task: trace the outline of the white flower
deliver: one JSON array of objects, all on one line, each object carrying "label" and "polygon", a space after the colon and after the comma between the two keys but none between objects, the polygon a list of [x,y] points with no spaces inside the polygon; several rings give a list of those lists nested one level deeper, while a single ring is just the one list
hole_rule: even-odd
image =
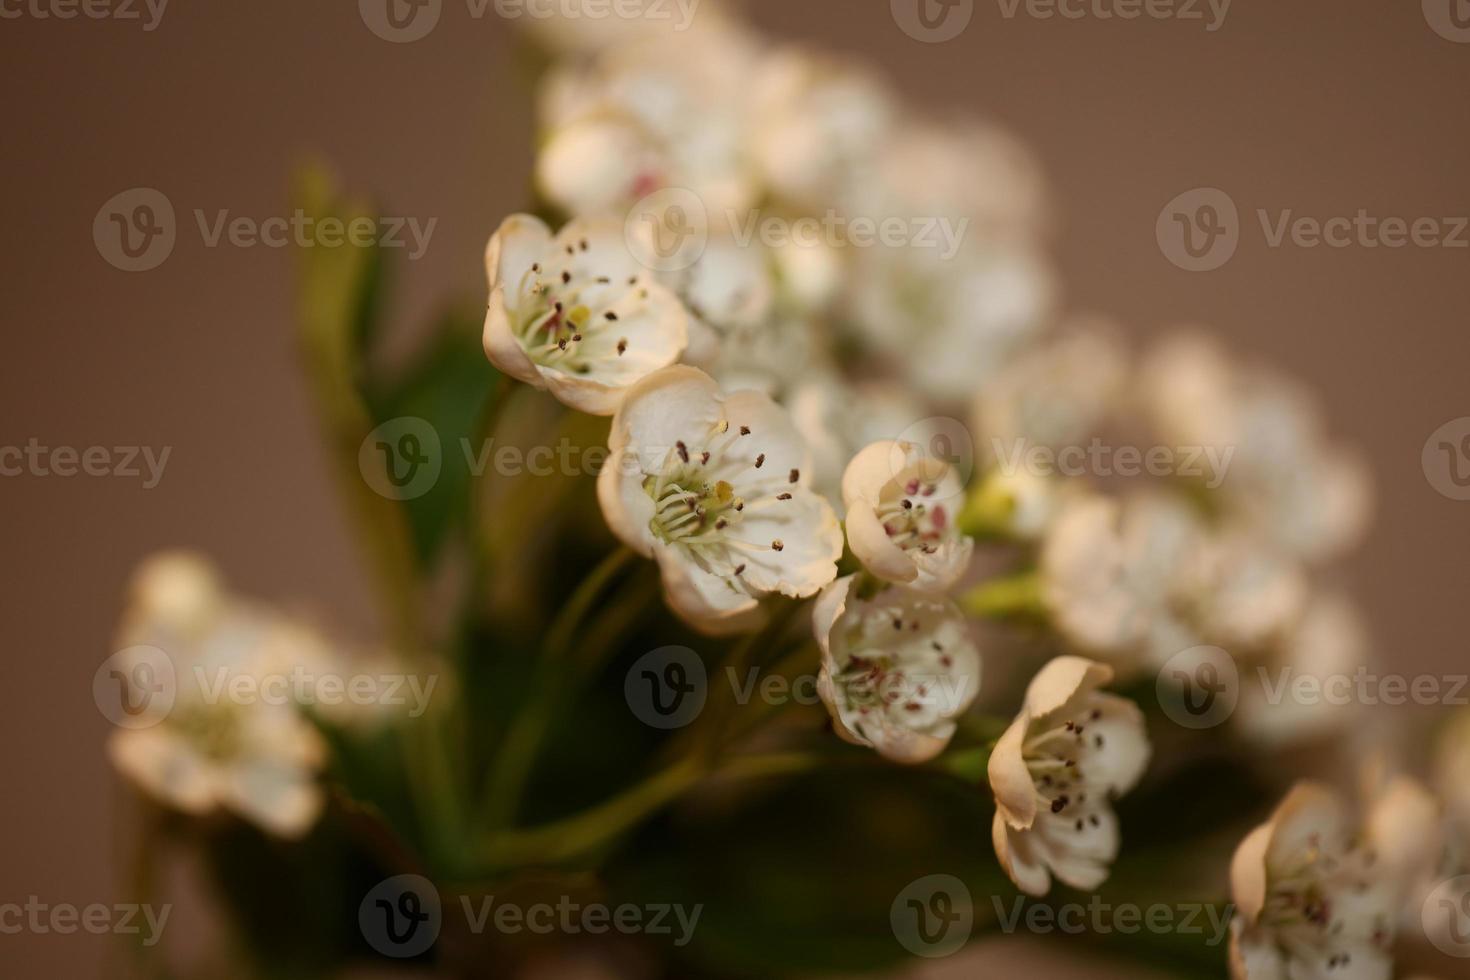
[{"label": "white flower", "polygon": [[763,394],[747,391],[725,394],[707,374],[684,365],[657,372],[633,387],[613,421],[609,440],[611,455],[598,480],[598,499],[611,529],[635,551],[658,560],[669,604],[692,625],[715,634],[748,628],[759,616],[758,598],[772,592],[803,599],[836,578],[836,563],[843,550],[843,532],[829,503],[810,489],[808,452],[789,416]]},{"label": "white flower", "polygon": [[1023,892],[1037,897],[1048,893],[1053,876],[1075,889],[1094,890],[1105,881],[1120,846],[1119,826],[1110,801],[1132,789],[1146,769],[1151,753],[1141,712],[1131,701],[1098,691],[1113,678],[1109,667],[1077,657],[1060,657],[1047,664],[1030,683],[1021,712],[996,745],[989,762],[989,780],[998,804],[991,835],[1001,866]]},{"label": "white flower", "polygon": [[830,368],[806,372],[789,394],[787,402],[797,425],[813,452],[815,466],[814,487],[834,500],[841,496],[841,480],[847,465],[859,449],[881,439],[890,439],[900,434],[911,434],[927,415],[922,404],[901,384],[877,380],[850,383]]},{"label": "white flower", "polygon": [[909,380],[937,400],[966,401],[994,377],[1038,333],[1050,315],[1055,291],[1052,271],[1033,249],[998,247],[966,240],[955,254],[949,255],[943,247],[923,242],[860,249],[847,300],[848,311],[863,340],[879,354],[893,360]]},{"label": "white flower", "polygon": [[1420,865],[1424,844],[1436,839],[1434,802],[1416,783],[1401,779],[1388,786],[1378,797],[1362,827],[1354,827],[1342,801],[1331,791],[1315,783],[1298,783],[1268,822],[1252,832],[1237,849],[1231,867],[1232,892],[1239,913],[1232,925],[1231,966],[1235,980],[1388,980],[1393,971],[1390,951],[1406,890]]},{"label": "white flower", "polygon": [[759,57],[752,40],[722,22],[711,22],[689,32],[653,35],[605,50],[591,64],[560,65],[545,78],[540,101],[540,123],[546,138],[536,161],[536,184],[545,197],[571,214],[623,209],[646,195],[665,188],[678,188],[696,195],[711,215],[749,206],[759,189],[749,153],[749,79]]},{"label": "white flower", "polygon": [[1466,847],[1470,847],[1470,711],[1462,710],[1453,716],[1438,737],[1434,760],[1435,786],[1446,803],[1451,822]]},{"label": "white flower", "polygon": [[1319,406],[1301,386],[1269,370],[1234,364],[1216,342],[1200,333],[1186,333],[1163,341],[1145,360],[1138,377],[1139,398],[1160,437],[1176,447],[1203,447],[1214,452],[1225,469],[1219,491],[1229,509],[1252,525],[1278,549],[1308,562],[1321,562],[1340,555],[1360,541],[1372,515],[1373,491],[1369,469],[1358,454],[1329,444]]},{"label": "white flower", "polygon": [[1297,564],[1268,545],[1267,541],[1243,528],[1225,528],[1211,536],[1200,554],[1200,567],[1207,578],[1196,600],[1200,632],[1209,640],[1235,650],[1258,649],[1282,640],[1301,614],[1310,593],[1305,573]]},{"label": "white flower", "polygon": [[[1339,593],[1324,593],[1314,596],[1288,634],[1267,679],[1244,685],[1234,717],[1248,735],[1273,746],[1324,737],[1344,730],[1353,721],[1360,707],[1351,689],[1338,686],[1345,679],[1349,682],[1368,661],[1368,636],[1362,616],[1351,600]],[[1321,694],[1303,698],[1292,695],[1299,678],[1313,678],[1320,686]],[[1276,698],[1267,687],[1279,687],[1285,694]]]},{"label": "white flower", "polygon": [[[316,662],[320,655],[319,639],[307,629],[268,610],[256,608],[222,593],[211,568],[192,557],[167,556],[145,563],[135,581],[133,603],[125,617],[118,642],[132,652],[146,645],[165,651],[174,667],[173,705],[153,726],[115,731],[107,743],[109,756],[120,771],[159,802],[195,816],[225,807],[280,837],[300,838],[313,826],[325,802],[315,777],[326,756],[321,737],[292,704],[260,697],[243,702],[230,695],[228,680],[240,676],[260,677],[288,669],[291,662]],[[123,677],[136,677],[136,672],[123,669]]]},{"label": "white flower", "polygon": [[1176,635],[1166,624],[1173,616],[1173,597],[1196,592],[1204,531],[1186,505],[1163,494],[1143,493],[1121,502],[1101,496],[1079,495],[1067,500],[1051,525],[1041,548],[1042,595],[1060,632],[1078,647],[1124,665],[1151,651],[1156,638]]},{"label": "white flower", "polygon": [[512,377],[550,392],[567,405],[592,414],[612,415],[630,385],[677,360],[687,343],[687,314],[677,297],[639,265],[627,246],[622,223],[607,219],[571,222],[555,237],[543,222],[530,215],[508,217],[489,242],[485,259],[491,292],[484,330],[484,348],[493,365]]},{"label": "white flower", "polygon": [[925,762],[942,752],[956,730],[955,719],[973,703],[980,687],[981,661],[961,611],[950,601],[901,587],[889,587],[868,599],[854,593],[857,576],[846,576],[825,588],[813,607],[814,631],[823,655],[818,691],[832,716],[836,732],[847,741],[875,749],[886,758],[905,763]]},{"label": "white flower", "polygon": [[770,188],[785,201],[814,211],[851,202],[872,167],[880,148],[889,137],[898,110],[884,84],[862,68],[796,48],[785,48],[765,58],[753,83],[755,126],[751,149]]},{"label": "white flower", "polygon": [[1009,133],[976,119],[955,118],[937,122],[933,120],[905,121],[881,149],[870,186],[865,186],[853,210],[862,214],[892,216],[952,216],[955,222],[965,221],[964,233],[992,241],[1033,242],[1042,237],[1047,225],[1047,187],[1042,171],[1031,150]]},{"label": "white flower", "polygon": [[949,463],[931,456],[913,442],[881,441],[865,447],[849,462],[842,483],[848,541],[855,555],[871,573],[887,581],[906,584],[920,592],[945,592],[957,584],[969,569],[974,541],[960,532],[955,519],[965,497],[960,476]]},{"label": "white flower", "polygon": [[1075,319],[1060,336],[1018,357],[989,384],[982,387],[975,403],[976,428],[991,442],[989,447],[1002,464],[1015,469],[1024,464],[1025,450],[1033,445],[1056,450],[1084,444],[1122,400],[1126,388],[1128,361],[1112,323],[1098,319]]}]

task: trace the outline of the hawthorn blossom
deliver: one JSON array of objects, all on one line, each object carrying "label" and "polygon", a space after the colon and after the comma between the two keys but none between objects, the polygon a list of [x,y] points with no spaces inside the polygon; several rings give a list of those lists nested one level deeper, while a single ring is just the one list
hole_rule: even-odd
[{"label": "hawthorn blossom", "polygon": [[315,776],[325,761],[325,744],[294,704],[259,697],[242,703],[225,688],[211,689],[220,677],[260,676],[284,670],[293,662],[315,662],[321,655],[321,640],[307,628],[225,594],[210,566],[191,555],[167,554],[145,561],[134,578],[131,603],[120,630],[120,675],[132,686],[149,649],[163,651],[173,668],[172,703],[146,726],[116,730],[108,741],[108,755],[122,773],[160,803],[195,816],[227,808],[281,838],[300,838],[315,824],[325,802]]},{"label": "hawthorn blossom", "polygon": [[826,587],[813,605],[813,628],[823,656],[817,688],[833,719],[835,730],[844,740],[874,749],[886,758],[905,763],[921,763],[941,753],[957,729],[955,719],[966,711],[978,694],[981,674],[980,654],[971,639],[964,616],[951,601],[893,585],[868,598],[860,595],[859,576],[847,576]]},{"label": "hawthorn blossom", "polygon": [[658,371],[634,385],[614,419],[609,439],[611,457],[598,478],[598,500],[611,529],[632,549],[659,562],[668,604],[691,624],[708,633],[728,633],[748,628],[760,618],[759,599],[770,592],[804,599],[836,578],[836,563],[843,550],[843,532],[829,502],[810,489],[810,455],[789,416],[766,395],[751,391],[724,392],[706,373],[684,365]]},{"label": "hawthorn blossom", "polygon": [[1267,822],[1248,835],[1236,851],[1231,868],[1232,893],[1239,913],[1232,925],[1231,968],[1234,980],[1292,980],[1330,977],[1339,980],[1389,980],[1394,969],[1391,951],[1407,889],[1437,839],[1436,808],[1428,793],[1411,780],[1399,779],[1382,789],[1361,825],[1356,826],[1341,799],[1328,788],[1312,783],[1298,783]]},{"label": "hawthorn blossom", "polygon": [[991,834],[1000,865],[1023,892],[1037,897],[1048,893],[1053,876],[1075,889],[1096,890],[1106,878],[1120,846],[1119,826],[1110,803],[1139,782],[1151,755],[1141,711],[1130,701],[1098,690],[1112,680],[1113,671],[1106,665],[1066,655],[1049,662],[1030,683],[1020,713],[995,746],[989,762],[989,781],[998,803]]},{"label": "hawthorn blossom", "polygon": [[1035,338],[1051,314],[1055,293],[1053,272],[1035,249],[964,240],[952,255],[939,244],[919,240],[861,249],[851,281],[846,310],[862,341],[880,355],[893,361],[911,383],[938,400],[965,401],[991,380]]},{"label": "hawthorn blossom", "polygon": [[1229,464],[1218,492],[1228,509],[1289,555],[1317,564],[1341,555],[1360,541],[1372,516],[1373,496],[1372,478],[1360,453],[1329,443],[1319,404],[1301,386],[1271,370],[1235,364],[1217,342],[1197,332],[1186,332],[1162,341],[1145,359],[1137,378],[1139,401],[1156,431],[1168,445],[1210,449]]},{"label": "hawthorn blossom", "polygon": [[913,443],[889,440],[871,444],[859,452],[848,465],[842,483],[848,541],[855,555],[870,572],[885,580],[905,584],[920,592],[945,592],[959,582],[970,566],[974,541],[960,532],[955,518],[964,501],[962,480],[950,463],[932,456]]},{"label": "hawthorn blossom", "polygon": [[759,53],[754,41],[740,29],[722,20],[700,18],[689,32],[652,34],[604,49],[592,61],[558,64],[543,82],[538,114],[544,138],[534,169],[540,193],[569,213],[619,211],[655,191],[676,188],[694,195],[711,216],[751,205],[759,194],[758,176],[748,149],[751,140],[750,77],[758,71]]},{"label": "hawthorn blossom", "polygon": [[491,292],[484,329],[484,351],[495,366],[512,377],[550,392],[569,406],[596,415],[612,415],[630,385],[677,360],[688,342],[688,317],[678,298],[639,264],[627,246],[623,224],[610,219],[576,220],[555,236],[541,220],[526,214],[508,217],[487,246],[486,265]]}]

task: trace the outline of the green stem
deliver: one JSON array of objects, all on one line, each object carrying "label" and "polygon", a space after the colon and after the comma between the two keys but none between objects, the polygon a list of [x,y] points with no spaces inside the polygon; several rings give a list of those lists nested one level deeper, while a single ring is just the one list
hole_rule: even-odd
[{"label": "green stem", "polygon": [[531,694],[508,731],[485,790],[481,810],[485,822],[492,827],[505,826],[515,819],[524,789],[553,719],[562,663],[568,655],[577,630],[608,584],[636,555],[629,549],[621,546],[601,561],[585,578],[559,612],[547,633]]},{"label": "green stem", "polygon": [[817,768],[826,761],[821,755],[790,752],[737,757],[716,770],[688,756],[616,797],[575,816],[540,827],[498,835],[489,842],[482,855],[491,865],[517,865],[562,862],[594,851],[615,839],[707,778],[742,780],[795,774]]}]

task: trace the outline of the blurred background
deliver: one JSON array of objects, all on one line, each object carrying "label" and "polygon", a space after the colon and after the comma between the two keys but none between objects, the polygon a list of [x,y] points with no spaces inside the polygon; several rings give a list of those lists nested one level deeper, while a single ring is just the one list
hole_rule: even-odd
[{"label": "blurred background", "polygon": [[[6,148],[0,159],[4,211],[0,446],[168,448],[163,477],[0,476],[0,516],[8,559],[0,615],[9,693],[0,776],[0,903],[36,896],[78,904],[113,901],[127,806],[101,750],[109,726],[91,700],[91,676],[109,651],[124,578],[139,556],[164,546],[193,546],[212,554],[242,591],[285,600],[308,595],[318,612],[363,638],[373,636],[378,621],[330,477],[295,350],[292,250],[207,244],[192,215],[288,216],[290,175],[305,160],[320,159],[388,214],[437,222],[424,255],[397,265],[394,300],[404,344],[446,298],[481,292],[483,243],[502,216],[528,204],[532,138],[530,76],[510,25],[449,0],[439,27],[417,43],[391,44],[369,31],[354,4],[280,1],[134,8],[138,19],[53,16],[64,4],[0,2]],[[769,32],[863,57],[886,71],[903,94],[937,112],[951,106],[984,112],[1035,148],[1050,178],[1059,218],[1054,248],[1071,308],[1115,314],[1137,338],[1186,322],[1213,326],[1239,353],[1272,361],[1321,391],[1335,435],[1368,449],[1380,488],[1374,536],[1346,568],[1385,659],[1409,671],[1461,667],[1470,506],[1435,491],[1420,462],[1425,441],[1444,423],[1470,414],[1470,231],[1456,247],[1272,247],[1256,216],[1470,217],[1470,131],[1462,98],[1470,81],[1470,47],[1432,29],[1436,3],[1348,4],[1327,0],[1232,5],[1222,22],[1201,2],[1201,19],[1037,18],[1000,0],[977,0],[968,29],[946,43],[921,43],[901,31],[887,2],[749,3],[752,18]],[[1241,210],[1240,247],[1221,269],[1189,273],[1172,264],[1155,238],[1156,220],[1171,199],[1200,186],[1223,189]],[[93,243],[93,217],[116,193],[155,187],[179,212],[178,242],[162,266],[136,274],[114,268]],[[10,976],[102,976],[108,937],[0,935],[0,959]],[[992,965],[1045,977],[1102,976],[1101,967],[1004,942],[929,968],[922,976],[976,976]]]}]

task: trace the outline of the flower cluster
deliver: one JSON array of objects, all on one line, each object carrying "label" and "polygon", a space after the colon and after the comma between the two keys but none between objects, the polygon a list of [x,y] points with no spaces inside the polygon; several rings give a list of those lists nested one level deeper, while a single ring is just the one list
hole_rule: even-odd
[{"label": "flower cluster", "polygon": [[[1191,683],[1191,665],[1218,650],[1242,668],[1229,738],[1210,732],[1213,747],[1247,766],[1269,749],[1340,733],[1353,712],[1332,704],[1276,703],[1259,679],[1269,667],[1320,678],[1353,673],[1370,655],[1362,618],[1326,572],[1363,537],[1373,497],[1364,463],[1332,440],[1312,398],[1276,373],[1237,361],[1200,332],[1176,334],[1136,353],[1108,318],[1062,311],[1046,251],[1050,222],[1045,183],[1023,145],[980,119],[925,117],[863,65],[766,39],[709,2],[688,30],[575,19],[532,24],[552,56],[537,96],[536,213],[508,216],[488,238],[482,347],[500,386],[480,424],[494,438],[515,381],[540,414],[607,447],[571,547],[518,532],[519,513],[486,505],[463,521],[415,512],[378,550],[407,566],[419,524],[466,525],[466,593],[496,591],[495,572],[533,568],[504,587],[555,599],[521,719],[506,719],[503,747],[447,750],[450,736],[489,731],[474,714],[515,700],[498,691],[403,738],[418,830],[448,834],[423,852],[464,858],[466,878],[608,852],[595,824],[623,829],[736,754],[757,726],[734,724],[718,702],[685,742],[690,756],[610,806],[536,834],[514,825],[553,708],[587,683],[662,593],[664,630],[700,633],[716,654],[765,668],[806,658],[823,708],[801,734],[820,741],[816,765],[841,756],[878,771],[925,766],[995,803],[990,838],[999,866],[1022,893],[1101,889],[1124,850],[1117,800],[1157,789],[1149,768],[1168,708],[1116,694]],[[1408,777],[1367,779],[1359,814],[1318,783],[1301,783],[1234,855],[1234,971],[1243,980],[1389,977],[1400,919],[1437,877],[1470,871],[1470,733],[1461,721],[1443,735],[1432,793]],[[323,732],[339,722],[293,704],[249,708],[197,699],[185,685],[165,718],[112,736],[114,762],[156,800],[194,816],[228,809],[285,838],[305,835],[327,805],[319,777],[334,761]],[[148,561],[136,578],[119,646],[163,649],[183,672],[223,665],[244,676],[341,659],[340,647],[300,620],[229,593],[200,559],[176,554]],[[500,627],[484,594],[468,595],[457,666]],[[599,611],[621,567],[641,557],[644,570]],[[613,553],[585,579],[569,565],[594,547]],[[508,646],[535,632],[530,615],[510,618]],[[414,620],[408,642],[447,642]],[[815,239],[766,233],[775,227],[823,229]],[[484,757],[495,768],[444,788]],[[413,581],[397,597],[411,606],[426,582]],[[574,500],[557,488],[539,513]],[[759,734],[776,742],[793,734],[772,724]],[[1177,771],[1188,752],[1158,752]]]}]

